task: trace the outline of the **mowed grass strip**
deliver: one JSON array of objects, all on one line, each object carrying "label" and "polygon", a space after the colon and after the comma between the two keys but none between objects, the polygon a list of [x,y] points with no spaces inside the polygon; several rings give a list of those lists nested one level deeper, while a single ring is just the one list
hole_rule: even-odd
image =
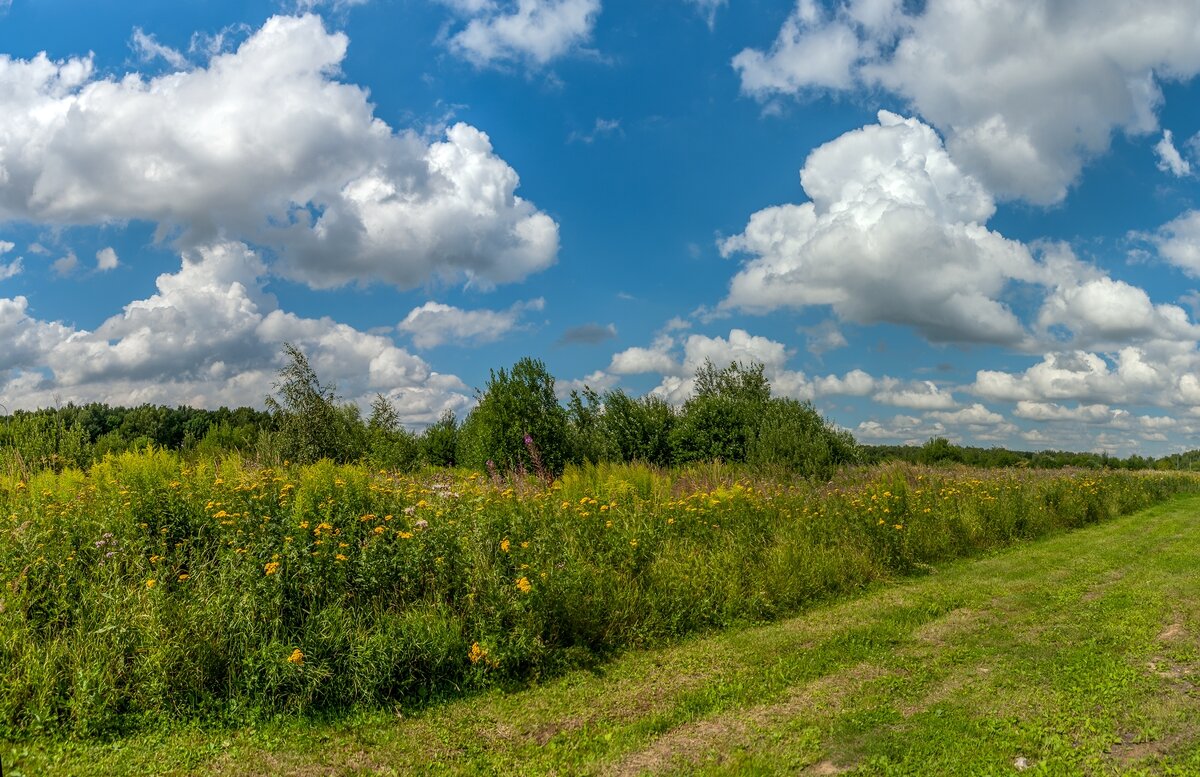
[{"label": "mowed grass strip", "polygon": [[1190,496],[1096,526],[1007,549],[985,559],[948,564],[919,579],[884,587],[776,624],[689,640],[671,648],[629,653],[595,671],[578,671],[532,689],[490,693],[418,711],[373,712],[328,723],[298,721],[235,731],[176,727],[109,743],[23,743],[2,749],[5,775],[52,774],[610,774],[683,773],[738,774],[1194,774],[1200,773],[1200,497]]}]

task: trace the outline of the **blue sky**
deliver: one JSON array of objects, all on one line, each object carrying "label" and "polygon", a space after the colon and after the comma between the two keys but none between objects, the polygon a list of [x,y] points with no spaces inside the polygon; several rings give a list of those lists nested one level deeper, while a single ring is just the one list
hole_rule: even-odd
[{"label": "blue sky", "polygon": [[447,409],[464,412],[491,369],[530,355],[544,359],[563,386],[623,387],[682,401],[701,362],[763,361],[777,393],[807,399],[866,443],[920,442],[937,434],[968,444],[1159,453],[1200,447],[1200,216],[1196,175],[1200,173],[1200,7],[1188,0],[1059,3],[711,0],[359,0],[355,2],[80,2],[13,0],[0,18],[0,401],[8,410],[66,402],[262,405],[284,341],[297,342],[346,399],[366,404],[377,391],[391,397],[410,426],[422,427]]}]

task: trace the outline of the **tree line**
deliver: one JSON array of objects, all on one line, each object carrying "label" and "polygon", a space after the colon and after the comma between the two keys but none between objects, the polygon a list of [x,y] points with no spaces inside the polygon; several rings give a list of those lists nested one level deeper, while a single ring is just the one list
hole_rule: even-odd
[{"label": "tree line", "polygon": [[1055,451],[1030,452],[959,446],[937,437],[920,446],[866,446],[819,415],[811,403],[773,396],[762,365],[733,363],[720,369],[708,361],[696,372],[692,396],[679,408],[654,395],[635,397],[618,388],[601,393],[585,386],[560,403],[553,377],[540,359],[524,358],[508,369],[492,370],[472,409],[461,419],[450,411],[418,434],[403,427],[399,410],[383,395],[377,395],[365,417],[356,404],[341,401],[334,385],[322,382],[300,348],[285,343],[285,362],[262,411],[245,407],[210,410],[152,405],[127,408],[94,403],[16,412],[0,418],[0,451],[16,452],[30,468],[85,467],[107,455],[152,446],[200,457],[236,452],[267,463],[333,460],[401,470],[460,466],[501,473],[535,473],[550,477],[571,463],[640,462],[662,467],[712,460],[778,468],[810,476],[828,477],[839,465],[899,460],[927,464],[958,463],[977,467],[1200,468],[1200,450],[1156,459],[1136,455],[1121,459],[1104,454]]}]

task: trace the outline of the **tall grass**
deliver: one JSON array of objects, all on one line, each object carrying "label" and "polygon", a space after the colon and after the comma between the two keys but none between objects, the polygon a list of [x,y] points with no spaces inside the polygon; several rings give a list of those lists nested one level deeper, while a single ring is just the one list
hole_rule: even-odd
[{"label": "tall grass", "polygon": [[626,464],[571,468],[556,482],[496,482],[465,473],[432,470],[414,476],[329,464],[266,470],[236,459],[188,465],[165,451],[113,456],[89,470],[31,473],[17,465],[0,469],[0,732],[11,737],[54,731],[89,736],[119,733],[166,718],[230,719],[393,703],[409,704],[463,690],[522,680],[599,659],[613,651],[737,622],[777,618],[817,600],[932,563],[1128,513],[1200,484],[1184,474],[943,470],[904,466],[844,470],[832,483],[751,478],[743,471],[711,464],[670,472]]}]

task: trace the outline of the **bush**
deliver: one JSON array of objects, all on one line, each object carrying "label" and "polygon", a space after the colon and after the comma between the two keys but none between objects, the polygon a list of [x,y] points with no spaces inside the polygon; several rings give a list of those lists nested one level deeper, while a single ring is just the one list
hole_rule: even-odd
[{"label": "bush", "polygon": [[766,403],[759,418],[755,436],[749,447],[747,458],[750,465],[780,467],[803,475],[829,479],[841,465],[859,462],[860,456],[856,444],[850,432],[835,429],[819,415],[811,403],[785,398],[775,398]]},{"label": "bush", "polygon": [[452,410],[446,410],[437,422],[428,427],[420,438],[421,454],[423,460],[426,465],[434,467],[455,467],[458,459],[457,454],[459,427],[455,414]]},{"label": "bush", "polygon": [[498,469],[506,471],[539,471],[547,473],[559,473],[566,462],[568,449],[567,412],[559,403],[555,394],[555,380],[540,360],[523,358],[514,365],[511,371],[492,371],[486,387],[460,433],[459,464],[482,470],[491,460]]},{"label": "bush", "polygon": [[366,448],[365,432],[357,407],[350,405],[338,406],[334,385],[322,385],[303,352],[290,342],[283,345],[287,363],[280,369],[278,379],[272,386],[279,395],[266,397],[266,406],[273,416],[278,432],[278,448],[286,460],[310,464],[323,458],[343,462],[357,459]]},{"label": "bush", "polygon": [[662,467],[668,467],[674,462],[674,456],[671,444],[671,433],[676,421],[676,414],[673,407],[660,397],[650,395],[637,399],[629,397],[624,391],[619,389],[605,393],[604,398],[604,430],[616,457],[625,463],[638,461]]}]

